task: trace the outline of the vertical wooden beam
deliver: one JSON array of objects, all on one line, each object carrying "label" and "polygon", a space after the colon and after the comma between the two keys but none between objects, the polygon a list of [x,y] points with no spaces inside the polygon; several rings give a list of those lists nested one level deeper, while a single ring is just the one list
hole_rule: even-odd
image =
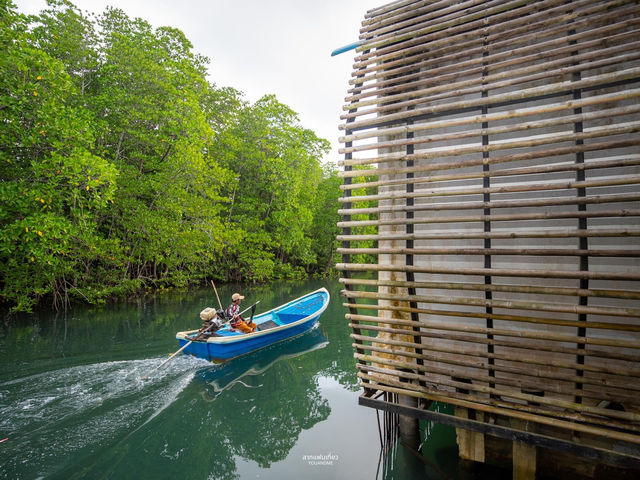
[{"label": "vertical wooden beam", "polygon": [[[589,271],[589,259],[587,255],[580,256],[579,265],[580,271]],[[578,238],[578,249],[585,251],[588,249],[588,237],[584,236]],[[576,182],[582,182],[586,181],[585,170],[580,169],[576,171]],[[586,231],[588,227],[587,218],[578,218],[578,228]],[[574,123],[574,133],[583,133],[583,121],[578,121]],[[579,283],[580,289],[584,291],[588,290],[589,286],[589,279],[581,279]],[[578,305],[587,307],[588,303],[588,296],[582,295],[578,297]],[[576,164],[584,164],[584,152],[577,152],[575,160]],[[580,339],[586,337],[586,326],[577,328],[577,335]],[[582,97],[582,89],[575,89],[572,96],[574,100],[580,100]],[[581,80],[582,76],[580,71],[572,73],[572,81],[577,82]],[[577,196],[583,199],[586,195],[586,189],[582,187],[577,189]],[[578,320],[586,325],[587,323],[587,314],[578,314]],[[576,359],[576,363],[581,365],[585,363],[585,359],[584,355],[577,355]],[[587,208],[586,203],[578,203],[578,211],[582,212],[586,212]],[[582,403],[582,397],[575,394],[574,401],[578,404]],[[582,108],[574,108],[574,114],[578,115],[582,115]],[[579,368],[576,372],[576,376],[581,377],[584,375],[584,371]],[[582,383],[578,381],[575,385],[576,390],[582,390]],[[575,30],[571,28],[568,32],[569,37],[576,34]],[[580,147],[584,143],[582,139],[578,139],[575,143]],[[576,50],[571,52],[571,56],[575,56],[579,53],[577,47]],[[576,40],[570,40],[569,45],[576,45]],[[582,348],[582,344],[578,343],[578,348]],[[569,23],[574,23],[571,19]],[[576,61],[573,65],[577,65]]]},{"label": "vertical wooden beam", "polygon": [[[488,361],[488,374],[490,378],[495,378],[494,362],[493,353],[494,355],[493,334],[487,332],[487,352],[489,356]],[[485,310],[487,314],[486,322],[486,326],[489,332],[493,327],[493,308],[486,305]],[[490,169],[489,164],[489,150],[483,150],[482,155],[486,161],[483,165],[483,172],[488,173]],[[491,255],[484,255],[484,269],[492,269],[492,259]],[[483,86],[486,82],[485,78],[489,74],[487,61],[483,61],[482,78]],[[483,46],[483,58],[488,56],[489,45],[485,35]],[[483,188],[488,189],[491,187],[490,178],[488,174],[483,177]],[[483,133],[481,140],[483,147],[488,147],[489,143],[489,134]],[[491,232],[491,221],[483,221],[483,230],[486,234]],[[485,300],[490,303],[493,298],[492,291],[488,289],[485,292]],[[491,238],[484,238],[484,249],[492,249]],[[483,193],[483,201],[487,204],[491,201],[491,197],[490,193]],[[488,112],[488,106],[484,104],[481,108],[481,113],[485,119]],[[492,283],[492,278],[489,274],[484,277],[485,285],[490,286]],[[491,208],[484,208],[483,213],[487,219],[491,214]],[[489,127],[489,123],[483,120],[482,125],[483,132],[487,131]],[[482,89],[481,98],[488,98],[488,90]],[[490,388],[495,388],[495,383],[491,382],[489,384]]]},{"label": "vertical wooden beam", "polygon": [[[417,417],[413,417],[408,415],[400,414],[398,420],[399,431],[401,442],[415,450],[417,450],[420,444],[419,421]],[[401,406],[405,406],[413,408],[418,408],[418,398],[412,396],[399,394],[398,397],[398,404]]]},{"label": "vertical wooden beam", "polygon": [[[342,254],[342,263],[350,263],[350,255],[346,254]],[[344,227],[342,233],[346,236],[351,234],[351,227]],[[346,240],[341,243],[343,248],[350,248],[350,242]],[[352,307],[348,310],[352,316],[358,313],[356,308]],[[351,177],[346,177],[344,182],[346,186],[351,183]],[[352,157],[352,153],[345,153],[345,160],[350,160]],[[354,326],[353,330],[355,334],[359,335],[361,333],[360,329]],[[343,221],[350,221],[351,217],[350,215],[343,215]],[[344,195],[346,197],[351,197],[351,190],[345,190]],[[346,209],[351,209],[351,204],[346,202],[343,207]],[[349,278],[349,272],[345,270],[342,274],[345,278]],[[351,288],[350,284],[345,284],[345,290],[348,292]],[[364,354],[364,350],[359,347],[355,350],[359,353]],[[349,171],[353,168],[349,165],[345,165],[345,171]],[[345,145],[346,149],[352,146],[352,142],[347,142]],[[349,303],[356,303],[355,299],[348,299]],[[346,134],[349,135],[353,132],[347,128]],[[360,322],[352,320],[352,324],[356,325]],[[353,119],[347,120],[347,124],[352,123]],[[355,112],[358,108],[354,108],[349,112]],[[362,344],[361,341],[356,340],[356,344]],[[360,78],[364,75],[362,74],[357,77]],[[358,84],[355,86],[360,86],[363,84]],[[368,383],[363,380],[363,384]],[[368,387],[364,387],[366,392],[367,388]]]},{"label": "vertical wooden beam", "polygon": [[[461,428],[456,428],[456,435],[460,459],[467,460],[483,463],[485,462],[485,438],[483,433],[475,432]],[[485,415],[465,408],[456,407],[454,412],[456,417],[467,419],[472,419],[482,421]]]},{"label": "vertical wooden beam", "polygon": [[537,448],[528,443],[517,441],[513,441],[513,480],[535,480],[536,476],[537,454]]},{"label": "vertical wooden beam", "polygon": [[[456,428],[456,433],[460,459],[473,461],[481,463],[485,463],[485,441],[484,434],[480,432],[475,432],[461,428]],[[455,407],[454,412],[455,416],[460,418],[473,420],[484,421],[484,413],[460,407]],[[468,379],[452,377],[453,381],[465,383],[472,383]],[[458,393],[469,394],[468,390],[459,388],[455,388]]]}]

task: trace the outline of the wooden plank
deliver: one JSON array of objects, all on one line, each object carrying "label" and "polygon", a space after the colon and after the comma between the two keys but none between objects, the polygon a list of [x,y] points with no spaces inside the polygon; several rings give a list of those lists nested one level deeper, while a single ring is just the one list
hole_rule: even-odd
[{"label": "wooden plank", "polygon": [[[564,34],[561,38],[554,38],[540,42],[538,36],[531,36],[532,44],[525,44],[515,49],[496,49],[495,44],[489,54],[479,38],[473,39],[462,53],[457,45],[445,44],[441,51],[430,49],[428,55],[421,59],[413,59],[407,66],[405,58],[398,68],[390,68],[389,64],[384,65],[386,75],[375,77],[372,82],[350,90],[344,101],[359,100],[375,96],[387,95],[435,84],[430,76],[425,78],[424,70],[433,70],[434,77],[453,72],[453,67],[449,64],[443,64],[438,54],[453,53],[454,58],[458,57],[462,60],[455,65],[466,77],[477,71],[478,66],[488,63],[492,65],[491,72],[496,72],[497,67],[502,68],[534,61],[534,62],[547,61],[554,56],[575,52],[576,47],[572,44],[573,50],[566,46],[567,42],[580,42],[580,50],[592,47],[610,45],[612,42],[604,42],[603,39],[610,39],[613,43],[627,39],[633,39],[634,35],[627,33],[617,33],[631,27],[637,27],[639,19],[628,19],[613,23],[608,15],[600,20],[607,20],[604,25],[586,32],[575,33],[565,37],[566,25],[559,30]],[[497,79],[514,77],[517,72],[509,71],[487,75],[487,82]],[[545,65],[550,69],[554,65],[565,65],[567,60],[559,59]],[[391,74],[402,79],[402,83],[385,79]],[[543,56],[536,52],[546,51]],[[454,76],[453,81],[457,80]]]},{"label": "wooden plank", "polygon": [[[421,329],[428,329],[440,331],[485,334],[491,334],[497,336],[503,336],[527,339],[542,340],[546,342],[575,342],[579,345],[606,346],[618,347],[620,349],[640,349],[640,344],[631,338],[623,339],[607,337],[578,337],[555,333],[547,330],[533,331],[517,329],[517,324],[507,328],[481,327],[453,321],[446,323],[429,322],[422,320],[415,321],[411,320],[402,321],[398,320],[390,321],[384,317],[358,314],[348,314],[346,319],[367,322],[374,322],[378,324],[388,324],[394,326],[400,324],[404,324],[408,326],[414,326]],[[454,317],[474,318],[472,313],[444,310],[426,309],[424,313]],[[578,325],[566,325],[563,320],[560,324],[553,321],[547,325],[574,326]],[[631,389],[640,389],[640,385],[626,385]],[[530,323],[538,323],[537,321],[542,319],[529,318]],[[378,310],[377,306],[371,305],[369,309]],[[363,330],[375,327],[371,325],[366,325]],[[517,321],[512,319],[495,318],[507,321]]]},{"label": "wooden plank", "polygon": [[[495,401],[485,396],[484,403],[475,397],[473,401],[467,401],[468,395],[453,393],[444,394],[413,384],[402,385],[399,381],[392,381],[387,384],[377,384],[376,389],[402,394],[411,395],[457,406],[469,408],[487,413],[491,413],[511,418],[516,418],[570,431],[592,434],[600,437],[618,440],[620,442],[629,445],[628,453],[640,457],[638,446],[640,442],[639,435],[607,429],[599,426],[595,426],[528,413],[524,408],[520,410],[505,408],[506,402]],[[375,382],[375,377],[359,373],[359,378],[367,378]],[[612,448],[621,447],[612,442]],[[532,399],[537,401],[537,396]],[[495,404],[504,406],[492,406]]]},{"label": "wooden plank", "polygon": [[[470,311],[448,310],[421,307],[408,309],[397,306],[385,306],[370,304],[357,304],[343,304],[344,306],[364,310],[375,310],[380,311],[396,309],[409,312],[438,315],[446,317],[477,318],[488,318],[512,322],[530,323],[537,325],[551,325],[569,327],[578,327],[583,326],[578,321],[552,318],[546,318],[531,316],[489,313],[483,313]],[[624,324],[604,322],[589,322],[589,329],[619,331],[628,331],[628,324]],[[615,345],[624,348],[636,348],[631,345],[623,342]],[[585,343],[585,337],[575,337],[573,341],[579,343]],[[608,344],[608,340],[602,344]],[[400,324],[402,322],[391,322]],[[592,339],[593,343],[597,340]]]},{"label": "wooden plank", "polygon": [[556,286],[550,287],[536,285],[532,286],[528,286],[500,284],[493,283],[491,284],[467,282],[423,281],[393,281],[395,282],[373,279],[366,279],[356,278],[354,279],[340,279],[340,283],[347,285],[374,286],[379,286],[383,285],[407,288],[416,288],[442,290],[484,291],[538,294],[545,294],[561,296],[585,296],[605,298],[613,298],[636,299],[640,300],[640,292],[635,290],[612,290],[588,288],[588,289],[560,287]]},{"label": "wooden plank", "polygon": [[430,267],[369,264],[344,264],[340,263],[335,265],[338,270],[349,270],[354,272],[395,271],[403,271],[412,270],[417,273],[436,273],[460,275],[503,277],[560,278],[603,280],[640,281],[640,273],[619,272],[577,271],[565,270],[527,269],[470,268],[450,267],[440,267],[436,266]]},{"label": "wooden plank", "polygon": [[[547,18],[538,25],[543,31],[532,30],[527,18],[513,21],[525,26],[518,28],[516,24],[507,32],[500,32],[496,35],[487,35],[481,36],[472,31],[459,35],[454,43],[447,37],[430,42],[429,49],[419,48],[405,50],[405,55],[396,60],[388,59],[384,61],[384,70],[376,71],[370,75],[363,75],[362,81],[349,90],[349,94],[357,94],[374,88],[381,89],[400,85],[397,81],[390,80],[388,76],[400,77],[405,82],[418,81],[424,77],[424,71],[434,68],[440,68],[443,58],[455,63],[462,63],[465,68],[478,63],[477,57],[482,57],[487,51],[486,43],[491,44],[491,53],[497,55],[494,60],[507,58],[505,52],[515,52],[516,56],[529,54],[540,48],[545,49],[567,42],[583,42],[598,36],[606,36],[610,33],[637,23],[637,19],[633,18],[634,6],[625,9],[617,10],[615,18],[608,12],[602,15],[593,15],[581,20],[576,20],[572,25],[573,29],[569,30],[564,22],[558,25],[556,20]],[[629,15],[633,16],[629,21],[623,18]],[[355,79],[348,82],[353,85]]]},{"label": "wooden plank", "polygon": [[[450,111],[468,108],[477,108],[526,99],[533,99],[541,96],[565,94],[576,89],[602,86],[626,80],[636,81],[640,76],[640,67],[634,68],[633,67],[608,73],[593,75],[577,81],[572,80],[555,82],[539,86],[526,88],[494,95],[490,97],[483,97],[466,100],[449,101],[445,103],[417,108],[412,110],[386,114],[383,117],[386,122],[405,120],[412,117],[429,114],[445,114]],[[380,118],[373,118],[353,122],[352,130],[364,127],[376,127],[380,122]],[[379,113],[379,109],[372,108],[365,110],[341,115],[341,119],[352,119],[362,115]],[[344,129],[343,124],[339,128]]]},{"label": "wooden plank", "polygon": [[[537,450],[535,446],[521,441],[513,441],[513,451],[512,455],[513,463],[513,480],[535,480],[536,476],[537,456]],[[514,426],[520,430],[524,430],[526,425],[523,421],[514,425]]]},{"label": "wooden plank", "polygon": [[[423,80],[414,88],[409,87],[404,91],[370,99],[354,96],[347,99],[356,100],[355,106],[359,109],[376,105],[376,112],[396,111],[409,106],[424,104],[426,99],[431,101],[483,92],[555,77],[564,77],[577,72],[585,72],[615,64],[630,62],[638,59],[638,42],[630,41],[638,38],[638,30],[618,35],[624,44],[585,53],[572,57],[550,60],[557,52],[546,52],[533,55],[528,58],[518,58],[525,66],[515,69],[507,69],[515,60],[508,60],[492,67],[496,69],[503,68],[505,71],[483,76],[481,74],[484,68],[481,64],[473,69],[464,71],[454,70],[450,74],[440,75],[434,70],[428,80]],[[353,113],[353,117],[367,115],[370,111],[365,109]],[[557,50],[569,52],[576,47],[570,46]],[[342,109],[349,110],[349,105],[345,105]],[[606,45],[606,38],[601,44]]]},{"label": "wooden plank", "polygon": [[556,229],[542,231],[535,229],[505,230],[504,231],[494,230],[492,232],[474,231],[459,232],[450,230],[436,231],[432,231],[428,233],[400,234],[389,235],[371,234],[361,234],[339,235],[336,240],[363,241],[376,241],[382,239],[390,239],[405,240],[409,238],[415,240],[471,239],[484,239],[488,238],[499,239],[521,239],[525,238],[534,239],[542,239],[592,237],[619,237],[619,238],[640,236],[640,230],[624,228],[620,229]]},{"label": "wooden plank", "polygon": [[[493,377],[486,376],[481,380],[481,371],[487,372],[487,363],[474,365],[469,360],[446,358],[444,362],[433,361],[429,355],[422,357],[428,370],[408,361],[396,360],[381,357],[378,353],[386,351],[378,347],[371,347],[371,354],[357,354],[356,359],[372,363],[357,363],[360,373],[366,376],[376,377],[376,383],[386,383],[387,379],[411,378],[416,379],[423,378],[423,385],[438,385],[443,394],[449,394],[452,388],[461,388],[461,385],[469,385],[469,381],[473,388],[465,389],[465,396],[460,398],[473,399],[482,402],[489,398],[501,400],[491,400],[491,404],[506,406],[517,406],[519,410],[582,422],[640,433],[640,425],[631,418],[618,415],[609,415],[610,410],[602,409],[594,416],[589,415],[596,411],[587,411],[580,403],[576,409],[567,407],[566,396],[556,396],[566,401],[553,401],[554,388],[545,388],[544,392],[552,398],[540,404],[534,396],[519,393],[522,388],[517,390],[509,387],[526,387],[536,380],[557,384],[559,388],[567,388],[570,392],[572,387],[568,387],[569,380],[554,382],[552,374],[561,372],[553,371],[546,375],[527,376],[527,366],[506,366],[499,364],[493,364],[492,368],[502,375]],[[534,402],[536,407],[524,407],[523,401]],[[461,379],[465,379],[465,383],[450,381],[448,377]],[[423,376],[408,372],[409,367],[413,371],[424,371]],[[515,380],[510,381],[506,379],[505,372],[510,373]],[[520,402],[514,404],[511,398],[517,398]],[[396,375],[396,368],[400,366],[402,370]],[[584,383],[585,391],[592,385]],[[384,379],[378,373],[384,373]],[[391,367],[384,370],[383,366]],[[597,392],[602,393],[604,388]]]},{"label": "wooden plank", "polygon": [[[519,118],[533,115],[548,114],[586,107],[592,107],[626,101],[640,96],[640,89],[631,88],[626,90],[610,93],[590,96],[586,98],[567,100],[562,102],[548,103],[543,106],[530,107],[513,110],[449,119],[438,119],[434,121],[415,123],[398,127],[373,129],[340,137],[341,142],[351,142],[373,137],[399,135],[405,135],[410,132],[415,134],[426,130],[452,128],[465,125],[497,122],[501,120]],[[482,134],[483,130],[477,131]]]},{"label": "wooden plank", "polygon": [[[459,455],[462,459],[484,463],[485,459],[485,441],[483,433],[475,432],[465,429],[459,428],[456,431],[457,441],[459,449]],[[469,409],[457,407],[453,410],[456,417],[467,419],[469,418]],[[482,414],[479,420],[480,421],[484,420]]]},{"label": "wooden plank", "polygon": [[[418,418],[443,424],[507,439],[523,441],[536,446],[564,451],[579,456],[614,465],[619,465],[625,468],[640,469],[640,452],[633,455],[626,455],[621,452],[588,446],[576,441],[570,441],[536,433],[528,432],[485,422],[460,418],[451,415],[420,409],[411,410],[392,403],[361,396],[358,404],[381,410],[409,414]],[[384,389],[395,390],[392,386]],[[473,404],[468,406],[473,408]]]},{"label": "wooden plank", "polygon": [[[580,121],[585,121],[605,118],[609,119],[619,115],[628,115],[638,113],[639,105],[631,105],[618,108],[597,110],[597,111],[564,116],[529,122],[518,123],[513,125],[450,132],[427,136],[421,136],[417,138],[403,139],[392,141],[388,140],[340,149],[340,153],[350,153],[390,147],[413,145],[423,145],[450,140],[459,140],[487,135],[499,135],[507,133],[522,131],[529,131],[546,127],[568,125]],[[488,123],[488,118],[480,118]]]},{"label": "wooden plank", "polygon": [[[575,43],[587,38],[591,39],[606,35],[602,31],[586,36],[583,31],[591,31],[596,26],[602,28],[626,16],[634,17],[634,6],[606,11],[609,5],[598,3],[582,12],[586,17],[583,21],[580,14],[568,14],[565,7],[560,6],[550,11],[522,17],[516,16],[507,22],[483,28],[483,36],[465,26],[456,34],[450,31],[444,31],[417,38],[413,41],[419,45],[398,50],[396,45],[388,55],[382,55],[376,50],[376,57],[355,64],[364,74],[361,86],[352,92],[356,93],[374,87],[379,88],[389,86],[392,77],[404,82],[424,78],[424,74],[420,75],[421,71],[444,68],[442,59],[451,60],[460,60],[461,68],[478,64],[478,57],[494,54],[499,55],[491,58],[488,64],[507,57],[499,52],[519,49],[512,58],[536,51],[532,47],[537,44],[542,44],[542,49],[558,44],[569,35],[578,35],[568,40]],[[462,53],[468,51],[477,58],[468,60]],[[602,15],[597,16],[588,14],[603,11]],[[567,20],[574,20],[569,26]]]},{"label": "wooden plank", "polygon": [[[521,352],[514,354],[502,354],[481,352],[477,349],[469,349],[460,351],[456,348],[451,348],[438,345],[431,345],[409,341],[396,340],[388,337],[383,338],[352,334],[352,339],[370,343],[364,350],[384,352],[386,346],[397,347],[406,347],[410,349],[420,348],[427,352],[446,353],[464,357],[472,357],[476,359],[495,359],[532,365],[538,365],[560,369],[572,369],[625,377],[629,377],[629,381],[638,382],[637,378],[640,378],[640,371],[636,368],[618,368],[606,366],[602,363],[598,365],[590,365],[578,366],[572,361],[556,360],[549,355],[539,359],[538,350],[530,349],[525,355]],[[410,355],[411,358],[420,358],[433,360],[435,357],[431,354],[423,354]],[[530,397],[523,397],[518,394],[513,394],[513,398],[530,400]],[[624,417],[640,421],[640,416],[630,415]],[[563,403],[563,407],[570,408],[567,404]],[[374,348],[375,344],[384,346]],[[402,376],[402,372],[398,372],[397,376]],[[398,356],[404,356],[405,351]],[[477,391],[486,391],[482,388]]]},{"label": "wooden plank", "polygon": [[[419,190],[411,193],[397,192],[373,195],[351,196],[349,202],[364,202],[408,198],[426,198],[460,196],[475,195],[489,193],[545,192],[555,190],[564,190],[586,188],[635,185],[639,183],[640,176],[629,176],[601,177],[594,180],[584,181],[571,181],[567,182],[560,180],[547,183],[513,183],[490,188],[478,187],[450,187]],[[430,219],[424,219],[421,223],[443,223]],[[578,216],[591,214],[583,212],[576,212]],[[501,217],[493,215],[495,219]],[[467,221],[461,218],[460,222]],[[484,217],[491,217],[490,214]],[[361,220],[360,224],[364,225]]]}]

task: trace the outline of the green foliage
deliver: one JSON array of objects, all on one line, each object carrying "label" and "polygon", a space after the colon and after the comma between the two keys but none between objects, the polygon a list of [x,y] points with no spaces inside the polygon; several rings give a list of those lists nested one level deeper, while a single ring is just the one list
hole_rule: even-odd
[{"label": "green foliage", "polygon": [[227,196],[232,200],[228,206],[228,222],[247,234],[237,242],[230,244],[231,250],[227,257],[239,267],[230,271],[237,273],[239,269],[244,279],[258,281],[274,278],[298,278],[302,267],[311,270],[317,267],[317,257],[313,247],[314,238],[324,226],[314,220],[318,191],[324,176],[319,157],[329,149],[328,142],[315,136],[314,132],[299,126],[297,114],[271,96],[265,96],[253,105],[242,104],[236,117],[217,134],[211,152],[221,165],[234,174],[234,180],[228,185]]},{"label": "green foliage", "polygon": [[[362,171],[362,175],[358,177],[353,177],[352,184],[365,184],[373,182],[377,179],[366,173],[372,167],[366,166],[354,166],[352,170],[357,170]],[[375,195],[377,191],[376,187],[366,186],[361,186],[351,190],[351,197],[362,197]],[[351,234],[356,235],[375,235],[378,229],[372,225],[363,225],[365,226],[351,227]],[[376,256],[369,254],[354,254],[350,256],[350,262],[355,263],[376,263]],[[378,220],[377,214],[365,213],[351,214],[351,220],[356,221],[373,221]],[[353,248],[375,248],[375,240],[362,240],[350,243]],[[357,202],[357,208],[360,209],[374,208],[378,206],[376,201],[367,200]]]},{"label": "green foliage", "polygon": [[341,207],[338,200],[341,195],[340,186],[343,180],[338,177],[336,165],[329,163],[324,166],[322,179],[318,187],[313,208],[313,221],[308,231],[308,236],[312,239],[311,248],[316,260],[317,270],[325,276],[330,274],[335,263],[334,255],[339,244],[336,238],[340,233],[337,223],[339,219],[338,211]]},{"label": "green foliage", "polygon": [[17,310],[27,310],[44,295],[51,295],[55,304],[74,295],[85,296],[76,286],[77,279],[85,274],[89,264],[103,261],[116,242],[104,238],[97,230],[97,218],[113,199],[116,189],[117,170],[110,162],[91,153],[93,134],[90,112],[80,106],[76,99],[77,92],[61,61],[34,47],[26,30],[26,19],[9,9],[3,16],[3,38],[12,39],[3,43],[0,58],[0,109],[3,127],[0,134],[0,273],[2,280],[2,298]]},{"label": "green foliage", "polygon": [[52,0],[38,16],[21,16],[9,2],[0,6],[0,225],[0,289],[2,301],[15,310],[28,310],[43,299],[57,306],[78,298],[93,303],[151,288],[184,287],[211,277],[232,281],[262,282],[278,278],[296,278],[330,269],[335,248],[339,182],[334,166],[321,167],[320,159],[329,149],[328,143],[300,125],[297,113],[268,95],[251,106],[233,88],[217,88],[206,80],[208,59],[194,53],[188,39],[177,28],[154,28],[142,19],[131,19],[121,10],[109,8],[99,16],[84,14],[66,0]]}]

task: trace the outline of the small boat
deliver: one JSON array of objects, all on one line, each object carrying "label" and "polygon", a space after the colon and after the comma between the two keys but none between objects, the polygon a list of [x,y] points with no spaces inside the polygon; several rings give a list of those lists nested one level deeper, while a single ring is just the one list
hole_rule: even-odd
[{"label": "small boat", "polygon": [[198,330],[179,332],[175,335],[181,347],[192,341],[184,350],[184,353],[215,362],[223,362],[307,332],[316,325],[321,314],[327,308],[330,297],[328,292],[324,287],[266,312],[256,315],[252,321],[258,325],[257,331],[247,334],[232,330],[228,323],[215,332],[215,335],[205,340],[193,340],[198,335]]}]

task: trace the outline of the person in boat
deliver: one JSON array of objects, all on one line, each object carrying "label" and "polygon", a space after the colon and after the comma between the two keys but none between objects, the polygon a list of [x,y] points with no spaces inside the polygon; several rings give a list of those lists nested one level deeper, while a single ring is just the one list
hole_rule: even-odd
[{"label": "person in boat", "polygon": [[250,320],[248,321],[243,318],[240,314],[240,303],[245,297],[235,292],[232,296],[232,302],[226,310],[225,313],[228,319],[230,317],[230,325],[232,330],[238,330],[244,333],[248,333],[255,332],[257,328],[257,324],[256,324]]}]

